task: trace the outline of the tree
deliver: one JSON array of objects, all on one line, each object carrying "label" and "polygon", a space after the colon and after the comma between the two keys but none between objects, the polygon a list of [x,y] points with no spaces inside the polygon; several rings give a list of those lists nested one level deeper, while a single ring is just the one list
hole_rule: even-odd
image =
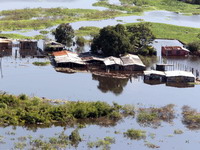
[{"label": "tree", "polygon": [[100,30],[100,32],[99,36],[94,37],[91,47],[91,51],[94,53],[101,53],[105,56],[118,56],[127,52],[131,49],[131,46],[125,30],[125,27],[122,25],[118,24],[117,26],[113,27],[109,26],[104,28]]},{"label": "tree", "polygon": [[188,44],[188,49],[189,49],[191,53],[196,53],[199,49],[200,51],[200,41],[196,41]]},{"label": "tree", "polygon": [[144,55],[150,53],[148,52],[153,52],[151,47],[149,46],[155,38],[155,37],[152,32],[150,28],[151,27],[150,23],[140,23],[140,24],[129,26],[128,25],[127,29],[130,34],[130,41],[131,43],[135,48],[137,50],[136,53],[142,54]]},{"label": "tree", "polygon": [[55,36],[56,41],[65,45],[70,46],[71,46],[73,41],[74,35],[74,31],[70,24],[68,23],[65,24],[64,22],[63,24],[61,24],[57,27],[55,31],[53,31],[53,35]]},{"label": "tree", "polygon": [[121,54],[129,53],[146,55],[150,55],[154,54],[155,51],[148,45],[153,41],[154,37],[154,36],[150,29],[149,24],[143,24],[129,26],[126,30],[125,26],[119,24],[114,27],[108,26],[101,29],[99,35],[98,35],[93,39],[91,47],[91,51],[94,53],[101,54],[105,56],[118,56]]}]

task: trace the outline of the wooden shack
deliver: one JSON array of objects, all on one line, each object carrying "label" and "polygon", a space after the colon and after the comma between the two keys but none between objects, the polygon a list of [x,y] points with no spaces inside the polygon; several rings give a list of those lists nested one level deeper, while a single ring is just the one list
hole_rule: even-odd
[{"label": "wooden shack", "polygon": [[44,43],[44,50],[48,52],[51,52],[64,50],[65,46],[63,44],[53,41],[47,41],[45,42]]},{"label": "wooden shack", "polygon": [[79,56],[78,58],[78,54],[68,51],[64,50],[66,51],[62,51],[54,52],[52,53],[54,62],[56,67],[61,67],[76,68],[81,68],[86,69],[86,64]]},{"label": "wooden shack", "polygon": [[12,54],[12,40],[0,38],[0,57],[7,56],[11,56]]},{"label": "wooden shack", "polygon": [[195,76],[191,73],[193,72],[181,71],[167,71],[165,72],[166,76],[166,82],[182,83],[193,82],[195,82]]},{"label": "wooden shack", "polygon": [[129,54],[126,55],[122,57],[121,58],[122,62],[123,70],[128,71],[144,71],[146,68],[142,61],[141,60],[137,55]]},{"label": "wooden shack", "polygon": [[163,56],[185,56],[189,55],[189,50],[185,48],[178,46],[163,46],[161,47],[162,55]]},{"label": "wooden shack", "polygon": [[37,45],[37,41],[31,40],[20,40],[19,43],[19,52],[21,57],[32,56],[37,55],[38,46]]}]

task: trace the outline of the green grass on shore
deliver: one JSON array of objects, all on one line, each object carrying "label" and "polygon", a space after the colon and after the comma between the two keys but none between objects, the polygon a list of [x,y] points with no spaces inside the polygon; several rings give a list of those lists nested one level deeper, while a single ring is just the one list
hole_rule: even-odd
[{"label": "green grass on shore", "polygon": [[109,4],[109,2],[105,0],[104,1],[100,1],[93,4],[93,6],[99,6],[104,7],[115,10],[127,11],[127,13],[136,13],[151,10],[164,10],[176,12],[188,14],[200,14],[200,5],[197,5],[185,3],[177,0],[121,0],[119,1],[123,4],[121,5]]}]

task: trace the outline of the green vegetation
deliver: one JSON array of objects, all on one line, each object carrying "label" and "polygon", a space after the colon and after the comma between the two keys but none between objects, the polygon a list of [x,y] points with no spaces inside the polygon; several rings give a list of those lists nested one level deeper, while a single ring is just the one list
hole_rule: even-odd
[{"label": "green vegetation", "polygon": [[197,112],[197,110],[190,108],[192,107],[187,106],[183,106],[182,109],[183,120],[182,121],[188,128],[193,129],[199,129],[200,127],[200,112]]},{"label": "green vegetation", "polygon": [[176,0],[138,0],[120,0],[120,1],[122,4],[123,5],[119,5],[109,4],[108,1],[100,1],[94,4],[94,6],[100,6],[109,8],[114,10],[127,11],[127,13],[136,13],[145,11],[150,10],[164,10],[176,12],[188,14],[199,14],[200,12],[199,5],[195,5],[189,4]]},{"label": "green vegetation", "polygon": [[124,131],[124,136],[129,138],[133,140],[139,140],[147,138],[146,137],[146,131],[141,130],[129,129],[125,132]]},{"label": "green vegetation", "polygon": [[44,29],[54,26],[58,24],[69,22],[69,23],[72,22],[88,20],[99,20],[104,19],[111,18],[122,15],[123,16],[124,14],[120,12],[111,10],[107,10],[103,11],[87,9],[79,9],[49,8],[36,8],[32,9],[26,8],[27,9],[9,10],[5,10],[0,12],[0,16],[4,16],[0,19],[0,31],[9,31],[25,29],[35,29],[33,30]]},{"label": "green vegetation", "polygon": [[104,150],[110,150],[110,145],[115,143],[115,139],[111,137],[105,137],[104,139],[99,139],[98,141],[92,142],[88,142],[87,144],[89,149],[90,148],[100,148]]},{"label": "green vegetation", "polygon": [[72,145],[78,146],[76,145],[80,144],[78,143],[82,141],[82,140],[78,131],[78,129],[74,129],[76,130],[72,131],[69,137],[70,142],[71,140]]},{"label": "green vegetation", "polygon": [[146,55],[153,55],[155,54],[155,50],[150,46],[148,45],[153,41],[154,37],[154,36],[150,29],[150,24],[148,23],[139,23],[141,24],[137,24],[131,25],[126,27],[120,24],[117,25],[113,27],[112,26],[108,26],[101,29],[99,35],[95,36],[92,42],[91,47],[91,51],[96,54],[101,54],[105,56],[117,56],[117,57],[122,54],[128,53]]},{"label": "green vegetation", "polygon": [[174,112],[174,105],[170,104],[163,107],[159,108],[152,107],[148,108],[140,108],[139,110],[139,114],[137,115],[137,119],[138,123],[144,126],[152,126],[152,125],[156,127],[160,125],[160,121],[162,120],[167,122],[171,122],[175,117]]},{"label": "green vegetation", "polygon": [[0,37],[5,37],[11,39],[37,39],[35,40],[40,39],[44,39],[44,36],[42,35],[37,35],[32,37],[28,36],[24,36],[19,34],[8,34],[0,33]]},{"label": "green vegetation", "polygon": [[50,62],[33,62],[34,65],[39,66],[45,66],[50,64]]},{"label": "green vegetation", "polygon": [[[165,24],[159,23],[149,23],[151,24],[150,28],[153,33],[155,36],[155,38],[166,39],[175,39],[179,40],[184,43],[186,43],[186,44],[191,42],[199,40],[198,35],[200,33],[200,29],[198,28],[185,27],[172,25]],[[127,24],[127,26],[133,25],[136,23],[130,23],[132,24]]]},{"label": "green vegetation", "polygon": [[198,0],[178,0],[181,1],[188,3],[195,4],[200,4],[200,1]]},{"label": "green vegetation", "polygon": [[93,37],[99,34],[99,32],[100,28],[96,27],[88,26],[86,27],[81,27],[77,30],[75,32],[76,35],[79,36],[89,36],[87,35],[92,36],[93,36]]},{"label": "green vegetation", "polygon": [[74,32],[74,31],[72,27],[69,23],[63,23],[59,25],[55,30],[54,32],[53,30],[53,34],[55,37],[56,41],[60,43],[68,46],[68,47],[72,46],[74,35],[75,37]]},{"label": "green vegetation", "polygon": [[85,37],[79,36],[77,37],[76,38],[76,44],[80,47],[84,46],[86,41],[84,38]]},{"label": "green vegetation", "polygon": [[183,134],[183,131],[179,129],[175,130],[174,129],[174,134]]},{"label": "green vegetation", "polygon": [[18,96],[16,96],[5,94],[0,94],[0,125],[37,125],[41,125],[64,124],[71,124],[76,123],[77,120],[82,119],[105,119],[112,121],[112,120],[121,119],[116,117],[120,116],[121,111],[123,111],[122,106],[115,104],[113,106],[108,104],[104,102],[96,101],[98,102],[80,102],[82,101],[74,102],[70,102],[68,101],[60,103],[56,105],[52,105],[49,101],[35,97],[31,98],[23,94]]},{"label": "green vegetation", "polygon": [[194,54],[198,54],[200,50],[200,40],[198,41],[192,42],[188,44],[188,48],[190,51],[190,52]]}]

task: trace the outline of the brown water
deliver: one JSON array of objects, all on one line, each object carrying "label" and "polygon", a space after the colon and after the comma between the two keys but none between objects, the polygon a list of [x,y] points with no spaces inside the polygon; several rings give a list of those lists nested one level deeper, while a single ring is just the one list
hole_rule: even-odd
[{"label": "brown water", "polygon": [[[127,118],[111,127],[104,127],[96,125],[87,125],[86,128],[80,130],[80,133],[84,141],[80,143],[77,149],[87,149],[87,142],[96,141],[98,137],[101,139],[107,136],[115,137],[116,143],[110,146],[112,150],[130,149],[144,150],[149,149],[145,145],[145,140],[137,141],[129,140],[123,136],[123,132],[130,128],[146,130],[148,134],[154,133],[156,138],[152,139],[149,135],[147,141],[160,146],[159,150],[168,150],[175,149],[179,150],[198,149],[200,146],[200,137],[199,130],[189,130],[182,124],[181,119],[180,109],[184,104],[199,109],[200,106],[199,97],[200,86],[196,85],[194,87],[180,88],[163,84],[155,85],[143,83],[143,76],[134,76],[130,79],[115,79],[93,75],[89,73],[81,73],[69,74],[56,72],[52,66],[50,65],[43,67],[34,66],[31,62],[38,61],[48,61],[48,58],[33,58],[28,56],[25,58],[21,58],[19,54],[17,59],[14,57],[14,53],[12,51],[12,55],[1,58],[2,65],[1,67],[0,90],[5,91],[11,94],[19,94],[24,93],[31,96],[47,97],[47,98],[71,100],[75,101],[79,100],[92,101],[101,100],[109,103],[116,102],[120,104],[133,104],[137,106],[149,107],[150,106],[161,106],[172,103],[176,105],[177,118],[171,124],[163,122],[157,129],[149,127],[140,126],[134,118]],[[165,11],[157,11],[155,12],[148,12],[143,16],[119,17],[115,19],[110,19],[102,21],[89,21],[73,23],[72,24],[75,29],[81,26],[86,26],[90,25],[102,27],[108,25],[114,25],[118,23],[116,20],[122,19],[124,23],[129,22],[135,22],[139,17],[146,21],[159,22],[174,24],[181,24],[185,26],[200,27],[199,16],[187,16]],[[43,134],[45,139],[63,131],[69,135],[74,128],[68,127],[65,128],[52,126],[48,128],[28,129],[24,127],[10,127],[0,127],[0,136],[2,136],[0,142],[0,149],[10,149],[14,147],[14,143],[18,142],[17,137],[32,135],[34,139]],[[90,5],[96,0],[89,0],[85,1],[81,0],[51,1],[43,0],[39,1],[33,0],[25,1],[0,0],[1,10],[10,9],[45,7],[59,7],[80,8],[94,8]],[[170,63],[180,63],[194,68],[199,70],[200,59],[195,57],[189,57],[187,58],[170,58],[166,61]],[[167,45],[181,45],[178,41],[164,40],[158,40],[152,44],[158,51],[158,56],[160,56],[160,47]],[[176,129],[180,129],[184,131],[184,133],[180,135],[174,135],[173,132]],[[23,33],[32,36],[35,31],[31,32]],[[8,135],[11,131],[15,133],[15,135]],[[85,51],[89,51],[89,47],[85,47]],[[119,134],[114,134],[115,131],[119,131]],[[74,147],[70,147],[67,149],[75,149]],[[1,141],[5,142],[3,145]]]}]

